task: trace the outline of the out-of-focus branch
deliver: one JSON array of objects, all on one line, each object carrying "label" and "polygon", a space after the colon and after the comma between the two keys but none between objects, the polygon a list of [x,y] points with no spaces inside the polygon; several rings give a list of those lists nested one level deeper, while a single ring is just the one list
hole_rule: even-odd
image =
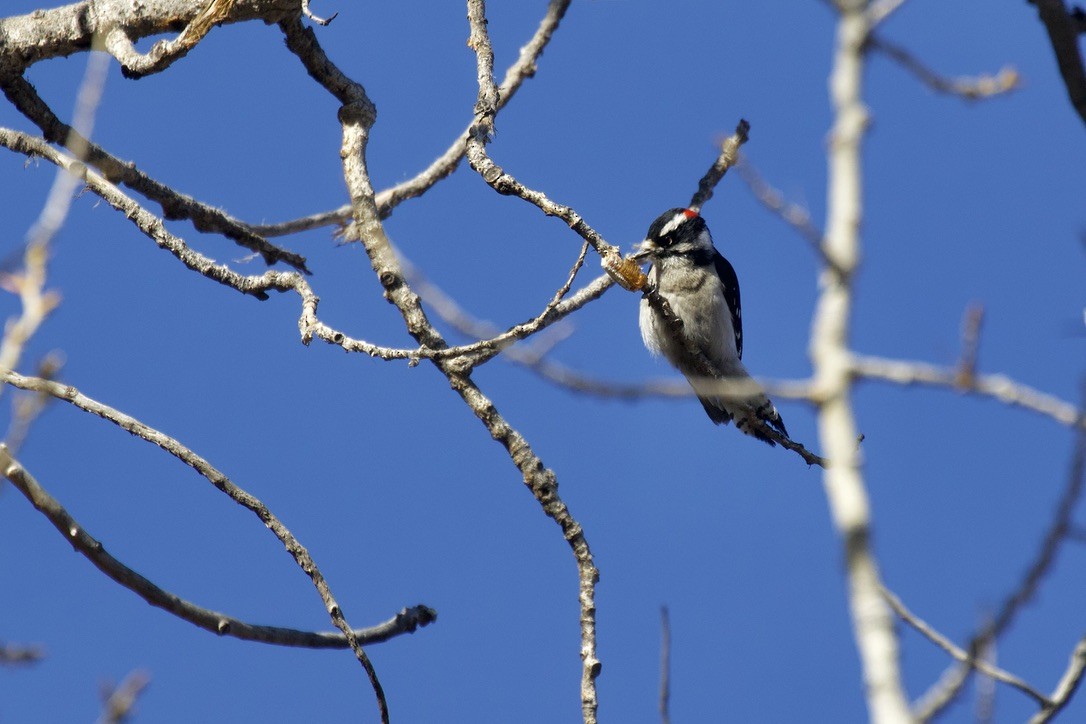
[{"label": "out-of-focus branch", "polygon": [[[1043,538],[1036,556],[1018,584],[999,606],[987,627],[974,635],[968,648],[970,652],[980,651],[997,638],[1008,628],[1021,610],[1034,596],[1041,582],[1052,568],[1061,545],[1074,536],[1073,514],[1086,486],[1086,426],[1082,426],[1079,431],[1066,486],[1054,512],[1053,519]],[[961,693],[972,669],[969,665],[949,667],[918,701],[914,709],[920,721],[926,721],[940,712]],[[1057,701],[1055,693],[1050,699]]]},{"label": "out-of-focus branch", "polygon": [[861,663],[869,720],[878,724],[887,724],[911,721],[900,670],[899,645],[892,612],[882,597],[880,575],[871,542],[871,513],[856,442],[859,438],[851,402],[852,372],[850,363],[849,336],[852,301],[851,277],[860,257],[860,223],[862,215],[862,177],[861,146],[869,118],[862,96],[866,41],[872,29],[867,0],[837,0],[837,32],[830,88],[834,120],[828,147],[828,219],[824,247],[831,264],[822,271],[811,339],[811,354],[819,401],[818,424],[823,450],[831,462],[823,476],[833,522],[844,547],[850,614]]},{"label": "out-of-focus branch", "polygon": [[308,274],[306,261],[303,256],[276,246],[221,210],[174,190],[167,185],[148,176],[133,163],[124,161],[86,139],[86,134],[63,123],[39,95],[32,85],[21,75],[5,79],[0,76],[0,86],[11,103],[32,122],[40,128],[45,139],[64,146],[79,158],[99,171],[101,175],[111,183],[121,183],[148,199],[160,205],[166,219],[189,219],[197,231],[219,233],[243,247],[259,253],[268,266],[280,261]]},{"label": "out-of-focus branch", "polygon": [[746,143],[749,137],[750,124],[742,118],[737,125],[735,132],[722,143],[721,153],[710,168],[699,182],[697,190],[692,197],[688,207],[692,210],[700,213],[702,207],[713,195],[716,186],[730,168],[734,167],[739,159],[739,151],[742,145]]},{"label": "out-of-focus branch", "polygon": [[969,387],[973,385],[977,376],[980,341],[980,335],[984,317],[984,306],[978,303],[968,305],[963,315],[961,331],[962,337],[961,351],[957,371],[957,386],[962,387]]},{"label": "out-of-focus branch", "polygon": [[45,653],[42,647],[35,645],[21,645],[4,643],[0,642],[0,665],[7,666],[17,666],[31,664],[41,660],[45,657]]},{"label": "out-of-focus branch", "polygon": [[140,695],[150,683],[150,676],[146,671],[136,670],[127,675],[117,686],[111,684],[103,686],[101,694],[103,702],[102,707],[102,713],[98,720],[102,724],[120,724],[128,720],[135,712],[135,705]]},{"label": "out-of-focus branch", "polygon": [[867,14],[869,25],[874,28],[889,18],[890,16],[904,5],[905,0],[873,0],[867,10]]},{"label": "out-of-focus branch", "polygon": [[1048,697],[1018,677],[988,663],[982,659],[963,650],[907,608],[895,594],[883,586],[881,590],[883,596],[900,618],[933,643],[945,651],[957,661],[990,677],[1018,689],[1032,698],[1043,707],[1050,704]]},{"label": "out-of-focus branch", "polygon": [[1086,71],[1078,42],[1078,36],[1082,31],[1083,20],[1069,13],[1064,0],[1030,0],[1037,8],[1039,17],[1048,34],[1070,102],[1082,119],[1086,124]]},{"label": "out-of-focus branch", "polygon": [[808,211],[803,207],[787,200],[781,192],[766,182],[752,165],[744,159],[740,159],[737,168],[740,177],[763,206],[794,229],[809,245],[826,265],[830,266],[831,262],[823,247],[823,232],[813,222]]},{"label": "out-of-focus branch", "polygon": [[[8,448],[12,455],[16,455],[24,442],[33,423],[53,398],[45,392],[22,392],[12,400],[12,416],[7,433],[3,441]],[[54,353],[45,357],[39,364],[36,376],[40,378],[51,380],[56,378],[63,364],[61,357]]]},{"label": "out-of-focus branch", "polygon": [[[0,273],[0,286],[19,295],[22,307],[22,315],[7,322],[0,345],[0,369],[14,369],[18,367],[25,344],[60,302],[59,293],[45,291],[47,265],[51,241],[66,221],[70,210],[73,194],[79,182],[78,175],[59,167],[41,213],[28,234],[24,254],[24,266],[20,273]],[[84,76],[77,93],[74,122],[75,128],[68,128],[65,137],[77,159],[85,157],[87,150],[87,140],[91,134],[104,87],[108,66],[108,57],[92,53],[89,57]]]},{"label": "out-of-focus branch", "polygon": [[938,92],[957,96],[970,101],[980,100],[1007,93],[1018,88],[1020,84],[1020,76],[1014,68],[1006,66],[995,75],[981,75],[973,77],[963,77],[949,78],[934,71],[902,46],[879,36],[873,35],[869,39],[870,47],[881,52],[911,73],[926,86]]},{"label": "out-of-focus branch", "polygon": [[853,374],[860,378],[884,381],[902,385],[924,385],[951,389],[966,394],[990,397],[1009,405],[1027,409],[1048,417],[1066,426],[1086,426],[1075,406],[1063,400],[1030,387],[1001,374],[976,374],[965,386],[959,368],[939,366],[917,361],[901,361],[871,356],[855,355],[850,362]]},{"label": "out-of-focus branch", "polygon": [[[562,20],[571,0],[551,0],[545,14],[532,38],[521,48],[518,58],[507,70],[498,91],[498,110],[508,104],[526,79],[535,75],[538,60]],[[441,180],[449,176],[458,166],[465,153],[470,129],[470,124],[439,158],[413,178],[376,194],[375,201],[380,219],[388,218],[396,207],[403,201],[420,196]],[[353,209],[349,203],[336,209],[276,224],[256,225],[249,227],[256,233],[269,237],[281,236],[330,225],[343,224],[351,219]]]}]

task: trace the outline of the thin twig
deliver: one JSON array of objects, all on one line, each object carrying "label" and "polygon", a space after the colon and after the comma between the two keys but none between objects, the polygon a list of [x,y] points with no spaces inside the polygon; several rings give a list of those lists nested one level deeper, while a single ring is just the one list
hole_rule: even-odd
[{"label": "thin twig", "polygon": [[425,350],[423,356],[430,359],[450,359],[458,357],[468,357],[467,363],[472,367],[483,364],[509,348],[513,343],[522,340],[559,321],[586,304],[599,298],[611,285],[610,280],[604,277],[582,289],[569,299],[564,299],[585,260],[588,246],[585,242],[565,281],[540,313],[530,320],[513,326],[503,332],[498,332],[490,325],[485,325],[472,319],[445,293],[427,280],[415,266],[400,255],[400,259],[406,278],[435,309],[438,314],[459,329],[473,336],[485,336],[485,338],[470,344],[436,350]]},{"label": "thin twig", "polygon": [[1007,684],[1025,693],[1043,707],[1050,703],[1048,697],[1018,677],[988,663],[984,659],[966,652],[907,608],[897,596],[884,586],[880,586],[881,594],[900,618],[933,643],[945,651],[956,660],[996,680]]},{"label": "thin twig", "polygon": [[1008,66],[1002,69],[995,75],[982,75],[971,77],[948,78],[934,71],[902,46],[879,36],[872,35],[869,39],[869,47],[879,51],[911,73],[924,84],[937,92],[957,96],[969,101],[982,100],[1007,93],[1020,87],[1020,76],[1014,68]]},{"label": "thin twig", "polygon": [[[53,524],[77,550],[109,577],[153,605],[210,632],[239,639],[283,646],[307,648],[347,648],[349,644],[344,634],[335,632],[317,632],[254,624],[196,605],[156,585],[108,553],[14,458],[6,446],[0,445],[0,469],[5,477],[18,476],[17,487]],[[172,438],[110,407],[86,397],[73,388],[48,380],[20,376],[0,370],[0,378],[14,386],[47,394],[70,403],[80,409],[108,420],[129,432],[162,448],[194,469],[237,502],[255,512],[278,537],[284,530],[290,547],[302,551],[302,563],[313,565],[307,553],[261,502],[232,483],[208,463]],[[422,604],[402,610],[391,619],[372,627],[353,630],[360,643],[379,643],[436,621],[437,613],[431,608]]]},{"label": "thin twig", "polygon": [[[453,173],[464,156],[473,121],[433,163],[414,177],[376,194],[375,201],[380,219],[388,218],[399,204],[406,200],[419,197],[437,183]],[[524,81],[535,75],[538,61],[569,7],[571,0],[551,0],[533,36],[521,49],[517,60],[507,69],[499,89],[498,109],[505,107],[521,87]],[[280,223],[250,226],[253,232],[268,237],[282,236],[316,228],[348,222],[353,214],[351,204],[346,204],[336,209]]]},{"label": "thin twig", "polygon": [[782,193],[765,181],[751,163],[742,157],[736,167],[740,177],[747,185],[757,200],[768,210],[787,224],[801,236],[826,265],[830,265],[831,261],[825,252],[823,245],[823,231],[814,224],[807,209],[786,199]]},{"label": "thin twig", "polygon": [[[470,380],[447,373],[453,386],[485,425],[492,436],[503,444],[523,476],[525,482],[546,513],[558,523],[573,552],[578,567],[582,672],[580,689],[582,714],[585,724],[596,724],[598,700],[596,681],[602,667],[597,654],[595,588],[600,576],[582,528],[558,496],[556,475],[547,469],[522,436],[499,415],[493,405]],[[476,52],[479,93],[476,109],[476,127],[468,142],[468,157],[473,167],[486,178],[491,177],[500,187],[501,172],[493,176],[494,167],[485,154],[484,144],[497,110],[497,89],[493,88],[492,67],[493,56],[486,27],[485,8],[482,0],[468,0],[468,17],[471,29],[469,44]],[[598,251],[603,251],[604,242],[590,238],[595,232],[570,210],[564,220]]]},{"label": "thin twig", "polygon": [[[408,331],[422,347],[435,350],[446,349],[447,344],[430,322],[405,277],[404,272],[382,226],[366,164],[366,149],[376,112],[363,87],[343,74],[324,52],[313,33],[303,28],[296,19],[280,22],[289,50],[296,54],[312,77],[343,103],[339,116],[343,132],[341,151],[345,179],[351,198],[353,224],[387,299],[400,311]],[[522,475],[525,484],[547,515],[557,522],[576,559],[579,583],[582,673],[582,708],[586,724],[595,724],[596,696],[594,683],[601,667],[596,655],[595,588],[599,575],[583,530],[559,496],[555,474],[545,466],[520,433],[510,426],[470,377],[466,368],[456,360],[432,359],[433,363],[446,377],[452,387],[486,427],[490,435],[503,446]],[[481,5],[468,7],[473,27],[483,22]]]},{"label": "thin twig", "polygon": [[1005,404],[1029,410],[1050,418],[1066,426],[1086,426],[1074,405],[1051,395],[1044,393],[1001,374],[976,374],[968,386],[961,386],[958,368],[938,366],[922,362],[897,360],[870,356],[856,355],[852,357],[851,367],[853,374],[860,378],[883,381],[903,385],[924,385],[951,389],[966,394],[990,397]]},{"label": "thin twig", "polygon": [[963,315],[962,324],[962,340],[960,356],[956,374],[956,383],[958,387],[967,388],[974,386],[976,378],[978,366],[981,326],[982,327],[984,317],[984,307],[979,303],[973,303],[968,306]]},{"label": "thin twig", "polygon": [[475,121],[469,133],[466,153],[470,165],[494,190],[503,195],[514,195],[536,206],[548,216],[557,216],[568,224],[572,230],[593,247],[603,260],[621,257],[617,247],[607,242],[572,208],[552,201],[543,193],[523,185],[494,162],[486,152],[486,144],[494,132],[494,123],[499,104],[499,91],[493,78],[493,53],[486,27],[484,3],[480,0],[469,0],[468,6],[471,31],[468,43],[477,55],[478,99],[475,106]]},{"label": "thin twig", "polygon": [[[78,175],[59,167],[45,204],[38,218],[28,233],[24,253],[24,267],[21,273],[3,275],[2,286],[19,294],[22,307],[21,316],[8,321],[0,344],[0,368],[13,369],[18,367],[26,343],[47,317],[60,303],[59,293],[45,291],[47,268],[51,242],[68,217],[74,192],[79,183]],[[103,92],[109,64],[108,56],[91,52],[77,95],[73,122],[75,127],[67,129],[64,141],[70,144],[76,160],[82,160],[88,153],[87,138],[91,137],[97,112]]]},{"label": "thin twig", "polygon": [[197,231],[219,233],[243,247],[259,253],[268,266],[281,262],[308,274],[305,257],[276,246],[244,224],[219,209],[180,192],[149,176],[133,163],[121,160],[98,145],[87,141],[85,135],[63,123],[24,77],[17,76],[6,79],[0,78],[0,83],[6,96],[17,109],[40,129],[46,140],[62,145],[80,157],[81,149],[85,149],[85,162],[99,171],[104,178],[115,184],[120,183],[161,206],[165,219],[189,219]]},{"label": "thin twig", "polygon": [[[13,372],[0,369],[0,379],[20,389],[43,391],[111,422],[132,434],[156,445],[196,470],[218,489],[240,505],[254,513],[283,545],[299,567],[307,574],[321,598],[332,621],[343,633],[359,661],[366,670],[379,697],[383,698],[368,659],[347,622],[324,577],[309,553],[278,518],[258,499],[236,485],[207,461],[174,439],[125,414],[81,394],[73,387],[46,380],[24,377]],[[61,532],[80,542],[79,549],[101,570],[119,583],[126,584],[113,574],[124,574],[125,570],[112,564],[117,562],[103,550],[100,543],[89,536],[53,499],[49,498],[4,447],[0,446],[0,471],[44,512],[38,501],[55,504],[50,519]],[[145,599],[157,605],[172,611],[168,606]],[[34,490],[47,497],[33,497]],[[101,563],[110,559],[110,565],[105,566]],[[149,593],[152,589],[145,586],[143,590]],[[92,557],[92,551],[99,555]]]},{"label": "thin twig", "polygon": [[697,189],[688,205],[691,210],[699,213],[704,205],[713,195],[716,186],[730,168],[736,165],[739,158],[739,151],[742,145],[746,143],[749,137],[750,124],[744,119],[739,120],[735,132],[722,143],[721,153],[706,173],[699,181]]}]

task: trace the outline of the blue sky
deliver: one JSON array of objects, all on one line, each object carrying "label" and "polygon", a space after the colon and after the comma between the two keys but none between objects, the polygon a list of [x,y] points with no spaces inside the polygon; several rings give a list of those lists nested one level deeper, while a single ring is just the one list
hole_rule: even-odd
[{"label": "blue sky", "polygon": [[[419,602],[439,611],[433,627],[369,649],[396,721],[574,721],[580,716],[576,565],[557,527],[541,513],[506,455],[431,366],[383,362],[298,340],[295,296],[256,301],[188,272],[106,205],[84,193],[56,241],[49,282],[65,299],[30,344],[27,362],[62,349],[65,382],[181,440],[267,504],[310,550],[354,626],[370,625]],[[473,377],[558,477],[561,495],[584,528],[602,575],[597,592],[602,720],[656,722],[660,605],[671,608],[673,721],[862,721],[866,712],[847,610],[841,546],[830,523],[819,474],[791,455],[710,423],[694,400],[611,401],[571,394],[499,358]],[[962,312],[973,301],[986,307],[980,365],[1074,402],[1082,381],[1086,144],[1033,7],[1025,3],[952,3],[912,0],[883,31],[947,76],[1016,68],[1025,81],[1017,93],[977,104],[933,93],[887,58],[871,57],[865,96],[874,121],[865,146],[864,262],[858,279],[852,343],[862,353],[954,364]],[[823,222],[833,16],[825,4],[598,1],[575,2],[531,79],[498,118],[492,158],[521,181],[574,208],[611,242],[628,249],[662,210],[685,202],[740,116],[752,122],[746,156],[769,181]],[[375,714],[370,687],[350,653],[301,651],[216,638],[149,606],[93,569],[8,485],[0,493],[2,640],[41,643],[49,656],[33,668],[2,670],[4,721],[75,721],[95,716],[99,683],[140,668],[153,676],[136,721],[354,721]],[[1034,556],[1067,477],[1074,435],[1052,421],[984,399],[865,382],[855,396],[874,520],[874,543],[886,582],[919,615],[960,644],[1015,585]],[[256,224],[332,209],[345,201],[335,100],[309,80],[273,25],[217,27],[190,55],[162,74],[129,82],[112,66],[95,140],[163,181]],[[322,630],[331,627],[313,587],[262,525],[175,459],[89,415],[57,403],[37,422],[19,459],[113,555],[181,597],[253,622]],[[417,174],[469,123],[477,89],[462,3],[314,4],[339,18],[316,34],[333,60],[364,85],[380,111],[368,155],[378,189]],[[472,314],[504,327],[536,314],[561,284],[581,245],[578,236],[520,200],[497,195],[465,165],[422,198],[403,203],[385,225],[401,252]],[[703,212],[719,247],[736,267],[743,288],[746,366],[765,378],[804,378],[818,262],[802,240],[760,207],[738,177],[727,176]],[[1086,548],[1071,542],[998,649],[999,664],[1045,691],[1053,689],[1084,626]],[[412,344],[357,245],[339,246],[327,228],[283,240],[309,259],[323,320],[354,336],[394,347]],[[634,296],[613,290],[572,318],[576,330],[552,355],[586,374],[628,382],[674,376],[640,345]],[[53,167],[1,153],[3,255],[15,255],[53,180]],[[545,3],[489,3],[498,73],[511,63],[542,15]],[[61,117],[69,119],[85,56],[36,64],[28,76]],[[901,630],[907,690],[918,697],[942,672],[949,658],[911,630]],[[204,253],[250,274],[263,268],[227,241],[171,221],[170,228]],[[802,404],[777,402],[793,437],[817,448],[814,414]],[[1034,707],[1020,692],[998,688],[996,721],[1021,721]],[[942,721],[972,722],[972,689]],[[0,124],[31,130],[5,103]],[[9,0],[4,13],[29,12],[36,2]],[[1086,717],[1081,696],[1064,720]],[[0,313],[15,314],[18,300],[7,296]],[[599,273],[591,255],[581,283]]]}]

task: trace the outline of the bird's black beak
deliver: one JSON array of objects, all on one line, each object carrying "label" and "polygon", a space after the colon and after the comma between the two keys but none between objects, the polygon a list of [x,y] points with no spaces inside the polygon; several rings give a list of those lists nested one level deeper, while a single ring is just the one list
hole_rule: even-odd
[{"label": "bird's black beak", "polygon": [[637,245],[637,249],[631,258],[639,261],[650,260],[655,258],[659,248],[654,242],[649,239],[645,239]]}]

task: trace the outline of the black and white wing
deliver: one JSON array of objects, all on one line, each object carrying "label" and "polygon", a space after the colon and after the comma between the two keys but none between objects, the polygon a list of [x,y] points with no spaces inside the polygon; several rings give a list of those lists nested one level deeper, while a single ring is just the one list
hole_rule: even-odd
[{"label": "black and white wing", "polygon": [[743,352],[743,340],[740,293],[739,285],[736,273],[729,261],[714,249],[714,255],[713,262],[716,273],[722,284],[724,297],[730,311],[735,338],[736,352],[741,360]]}]

